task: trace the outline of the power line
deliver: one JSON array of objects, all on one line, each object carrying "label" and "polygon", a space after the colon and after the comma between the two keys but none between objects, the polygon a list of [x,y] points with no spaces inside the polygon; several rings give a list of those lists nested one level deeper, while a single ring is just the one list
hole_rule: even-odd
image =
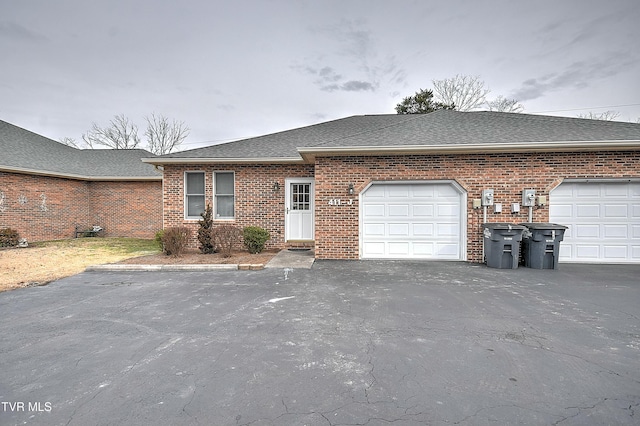
[{"label": "power line", "polygon": [[640,106],[640,102],[635,104],[614,105],[606,106],[591,107],[585,108],[578,108],[570,109],[556,110],[540,111],[532,112],[530,113],[537,114],[542,113],[565,112],[577,111],[586,110],[596,109],[609,108],[630,107],[631,106]]}]

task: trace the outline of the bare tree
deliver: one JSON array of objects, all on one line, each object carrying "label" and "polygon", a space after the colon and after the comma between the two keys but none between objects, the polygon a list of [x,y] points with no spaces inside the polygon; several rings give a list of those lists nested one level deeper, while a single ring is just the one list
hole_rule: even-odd
[{"label": "bare tree", "polygon": [[80,147],[74,138],[68,137],[64,137],[60,139],[59,138],[59,142],[65,145],[70,146],[74,148],[81,149]]},{"label": "bare tree", "polygon": [[157,155],[161,155],[170,153],[180,145],[188,135],[190,130],[183,121],[170,120],[163,115],[150,114],[152,115],[145,117],[147,124],[145,135],[147,139],[149,151]]},{"label": "bare tree", "polygon": [[457,75],[455,77],[442,80],[433,80],[432,83],[434,87],[433,92],[438,101],[447,105],[453,105],[455,110],[462,111],[470,111],[478,108],[486,103],[486,97],[490,91],[485,85],[484,81],[481,80],[479,76]]},{"label": "bare tree", "polygon": [[140,142],[137,126],[131,122],[128,118],[121,114],[111,119],[109,127],[100,127],[94,122],[90,131],[82,135],[83,140],[91,149],[98,145],[114,149],[132,149],[137,147]]},{"label": "bare tree", "polygon": [[584,114],[580,114],[576,117],[581,118],[599,120],[608,121],[612,121],[620,116],[620,112],[610,110],[600,113],[595,113],[591,111]]},{"label": "bare tree", "polygon": [[501,95],[492,101],[487,101],[486,105],[489,111],[505,112],[516,113],[520,113],[524,111],[524,106],[514,99],[509,99],[504,97]]}]

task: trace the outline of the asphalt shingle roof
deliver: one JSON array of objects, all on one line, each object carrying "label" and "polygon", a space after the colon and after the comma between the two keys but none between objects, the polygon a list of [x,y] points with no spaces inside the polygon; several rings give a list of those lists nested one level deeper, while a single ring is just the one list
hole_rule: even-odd
[{"label": "asphalt shingle roof", "polygon": [[465,112],[442,110],[430,114],[414,115],[373,115],[355,116],[262,136],[170,154],[158,157],[159,162],[168,162],[172,159],[230,159],[263,159],[268,160],[301,159],[298,149],[309,151],[327,149],[333,147],[369,147],[373,149],[377,147],[436,146],[457,146],[491,144],[525,144],[552,142],[625,141],[640,141],[640,124],[563,117],[493,112]]},{"label": "asphalt shingle roof", "polygon": [[161,179],[162,175],[150,165],[142,162],[141,158],[155,157],[152,153],[142,149],[122,150],[101,149],[97,150],[82,150],[74,148],[0,120],[0,170],[21,170],[36,173],[92,179]]}]

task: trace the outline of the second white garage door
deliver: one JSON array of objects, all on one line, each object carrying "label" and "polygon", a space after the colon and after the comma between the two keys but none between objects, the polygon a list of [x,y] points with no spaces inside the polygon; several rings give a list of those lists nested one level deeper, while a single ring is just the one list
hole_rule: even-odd
[{"label": "second white garage door", "polygon": [[560,246],[559,260],[569,262],[626,263],[640,263],[640,182],[593,182],[564,182],[550,193],[550,221],[565,225],[569,227]]},{"label": "second white garage door", "polygon": [[463,260],[463,232],[461,224],[463,197],[462,190],[452,183],[404,183],[400,184],[390,183],[375,183],[362,193],[361,202],[361,258],[416,259]]}]

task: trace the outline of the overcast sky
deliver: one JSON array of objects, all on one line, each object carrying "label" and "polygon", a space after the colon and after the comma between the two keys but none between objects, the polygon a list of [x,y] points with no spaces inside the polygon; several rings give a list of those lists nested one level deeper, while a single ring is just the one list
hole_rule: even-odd
[{"label": "overcast sky", "polygon": [[640,0],[552,0],[386,1],[260,0],[244,1],[180,0],[0,0],[0,119],[56,140],[65,137],[81,138],[94,122],[105,126],[114,115],[126,114],[144,131],[144,116],[154,113],[183,121],[192,129],[183,149],[265,134],[353,115],[395,113],[394,105],[421,88],[432,88],[431,81],[461,74],[480,76],[491,90],[490,99],[502,95],[520,100],[528,113],[571,116],[589,112],[620,111],[619,121],[636,121],[640,116]]}]

